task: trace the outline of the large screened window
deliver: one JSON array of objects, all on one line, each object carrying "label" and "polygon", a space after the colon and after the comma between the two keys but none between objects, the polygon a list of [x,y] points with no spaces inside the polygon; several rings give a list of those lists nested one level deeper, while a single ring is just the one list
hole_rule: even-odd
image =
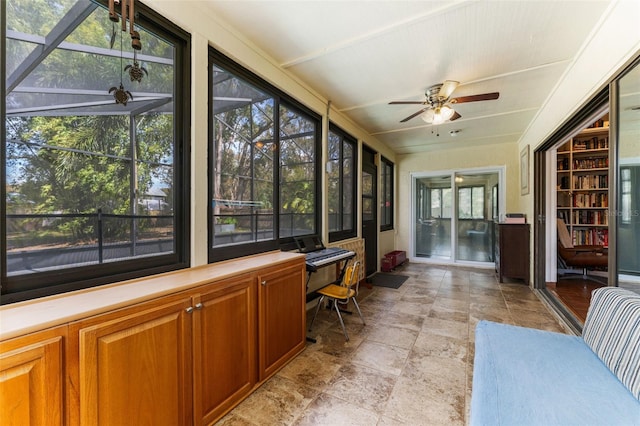
[{"label": "large screened window", "polygon": [[430,208],[429,212],[428,217],[443,218],[451,218],[451,207],[452,203],[451,196],[452,188],[433,188],[429,190],[430,198]]},{"label": "large screened window", "polygon": [[210,109],[209,258],[210,262],[291,246],[294,236],[317,234],[319,228],[318,173],[319,132],[320,118],[259,78],[210,48],[209,70],[210,74]]},{"label": "large screened window", "polygon": [[2,34],[5,49],[3,131],[2,197],[4,204],[2,219],[1,272],[3,303],[185,267],[189,264],[188,243],[189,169],[187,144],[189,140],[189,35],[137,2],[135,28],[140,35],[142,50],[133,51],[131,34],[110,21],[106,3],[86,0],[7,0],[2,19],[6,27]]},{"label": "large screened window", "polygon": [[394,166],[391,161],[381,156],[381,196],[380,225],[381,231],[391,230],[394,226],[394,219],[393,215],[394,205]]},{"label": "large screened window", "polygon": [[485,219],[485,190],[484,186],[474,186],[472,187],[462,187],[458,188],[458,219]]},{"label": "large screened window", "polygon": [[356,188],[357,140],[331,123],[328,136],[328,188],[327,193],[329,216],[329,240],[332,242],[356,236]]}]

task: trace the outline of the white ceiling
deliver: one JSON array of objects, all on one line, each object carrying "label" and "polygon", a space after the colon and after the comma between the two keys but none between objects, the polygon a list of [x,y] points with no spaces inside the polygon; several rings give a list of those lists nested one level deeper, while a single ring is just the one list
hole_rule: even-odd
[{"label": "white ceiling", "polygon": [[[207,0],[215,14],[286,69],[330,101],[333,106],[398,154],[499,143],[516,143],[584,46],[598,29],[599,21],[609,6],[609,1],[545,1],[539,0],[501,1],[229,1]],[[463,118],[437,126],[429,125],[417,117],[403,124],[399,121],[421,109],[421,105],[389,105],[389,101],[422,101],[427,87],[445,80],[455,80],[461,82],[451,97],[500,92],[500,99],[454,105],[455,109]],[[450,130],[461,130],[454,139],[449,134]]]}]

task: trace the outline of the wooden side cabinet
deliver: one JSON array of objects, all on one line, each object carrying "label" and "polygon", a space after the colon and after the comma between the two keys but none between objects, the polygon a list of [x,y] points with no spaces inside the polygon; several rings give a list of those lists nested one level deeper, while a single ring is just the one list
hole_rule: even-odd
[{"label": "wooden side cabinet", "polygon": [[525,284],[529,285],[530,273],[530,228],[529,224],[507,224],[501,223],[497,225],[496,252],[496,272],[501,283],[504,277],[516,279],[523,279]]},{"label": "wooden side cabinet", "polygon": [[264,380],[272,375],[288,361],[304,349],[306,340],[306,311],[305,266],[304,262],[298,262],[293,266],[268,269],[258,275],[259,291],[259,380]]},{"label": "wooden side cabinet", "polygon": [[[3,339],[0,343],[0,425],[145,425],[164,426],[213,424],[252,392],[305,347],[305,264],[303,255],[277,252],[220,264],[170,273],[104,289],[80,291],[64,300],[60,297],[30,302],[2,311]],[[43,313],[57,308],[60,321],[54,324],[41,319],[42,328],[16,333],[16,329],[39,308]],[[68,316],[61,304],[69,311],[82,312]]]},{"label": "wooden side cabinet", "polygon": [[168,297],[70,324],[70,336],[77,335],[78,368],[70,372],[73,381],[78,383],[79,395],[79,425],[106,425],[147,424],[171,426],[181,424],[192,424],[191,393],[192,384],[191,355],[191,298],[183,297]]},{"label": "wooden side cabinet", "polygon": [[246,275],[205,286],[198,295],[194,296],[194,367],[194,414],[197,424],[210,424],[229,410],[252,391],[257,381],[257,330],[256,283],[254,275]]},{"label": "wooden side cabinet", "polygon": [[63,349],[66,326],[5,341],[0,343],[0,423],[4,425],[16,425],[25,426],[48,425],[64,425],[63,393],[64,379],[64,366]]}]

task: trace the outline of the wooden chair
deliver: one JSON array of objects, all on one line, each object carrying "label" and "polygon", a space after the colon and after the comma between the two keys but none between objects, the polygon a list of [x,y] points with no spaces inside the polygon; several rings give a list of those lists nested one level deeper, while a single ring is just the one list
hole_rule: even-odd
[{"label": "wooden chair", "polygon": [[319,300],[312,320],[309,326],[310,331],[320,308],[325,298],[329,300],[336,312],[344,334],[347,341],[349,341],[349,337],[342,318],[341,311],[338,304],[345,306],[352,300],[364,325],[366,324],[356,299],[358,293],[359,283],[359,274],[360,262],[356,260],[353,264],[348,266],[345,272],[343,280],[340,284],[329,284],[316,292],[321,295]]}]

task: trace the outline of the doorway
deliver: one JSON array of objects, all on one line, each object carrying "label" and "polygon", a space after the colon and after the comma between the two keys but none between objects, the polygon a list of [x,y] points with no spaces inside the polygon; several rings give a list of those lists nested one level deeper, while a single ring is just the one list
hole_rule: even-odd
[{"label": "doorway", "polygon": [[377,272],[378,245],[377,240],[378,235],[377,216],[377,167],[375,163],[375,152],[363,145],[362,162],[362,237],[365,241],[365,254],[366,274],[367,278]]},{"label": "doorway", "polygon": [[[534,210],[537,218],[534,231],[535,263],[534,285],[575,332],[581,332],[593,287],[605,285],[625,287],[640,293],[640,263],[637,256],[640,238],[640,190],[640,148],[637,142],[640,138],[640,94],[640,58],[637,57],[587,102],[584,106],[537,149],[534,156],[535,182]],[[588,205],[583,193],[592,192],[597,188],[579,187],[575,191],[575,177],[563,180],[563,175],[573,173],[562,169],[566,166],[594,165],[594,160],[562,163],[567,141],[571,141],[586,128],[591,127],[590,132],[599,133],[598,126],[606,127],[608,111],[611,124],[606,133],[609,140],[608,172],[601,179],[606,179],[608,202],[606,206],[599,206],[590,195]],[[607,247],[607,261],[606,273],[602,270],[606,283],[594,283],[592,279],[582,280],[581,272],[569,288],[574,292],[575,300],[569,300],[560,294],[561,270],[566,268],[559,264],[558,211],[565,220],[577,226],[568,228],[572,239],[577,243],[590,243],[582,237],[595,236],[593,243]],[[578,157],[588,155],[589,143],[579,146]],[[606,239],[602,239],[598,226],[605,230],[604,224],[597,223],[601,216],[606,222]],[[601,174],[596,170],[587,173],[580,169],[579,174]],[[596,232],[584,233],[581,228],[593,228]],[[580,304],[583,312],[577,312]],[[570,151],[576,147],[569,146]]]},{"label": "doorway", "polygon": [[412,255],[418,260],[428,260],[448,262],[463,262],[491,264],[495,261],[495,225],[500,215],[500,210],[504,203],[500,201],[500,192],[503,169],[472,169],[433,174],[414,174],[413,179],[413,233],[414,239]]},{"label": "doorway", "polygon": [[597,111],[589,118],[586,125],[579,126],[556,145],[549,150],[550,161],[547,162],[550,194],[547,217],[554,219],[547,222],[549,243],[554,243],[548,260],[551,274],[549,291],[574,316],[581,322],[585,321],[592,289],[608,285],[609,215],[610,186],[609,181],[609,166],[611,157],[608,107],[603,106],[603,110]]}]

